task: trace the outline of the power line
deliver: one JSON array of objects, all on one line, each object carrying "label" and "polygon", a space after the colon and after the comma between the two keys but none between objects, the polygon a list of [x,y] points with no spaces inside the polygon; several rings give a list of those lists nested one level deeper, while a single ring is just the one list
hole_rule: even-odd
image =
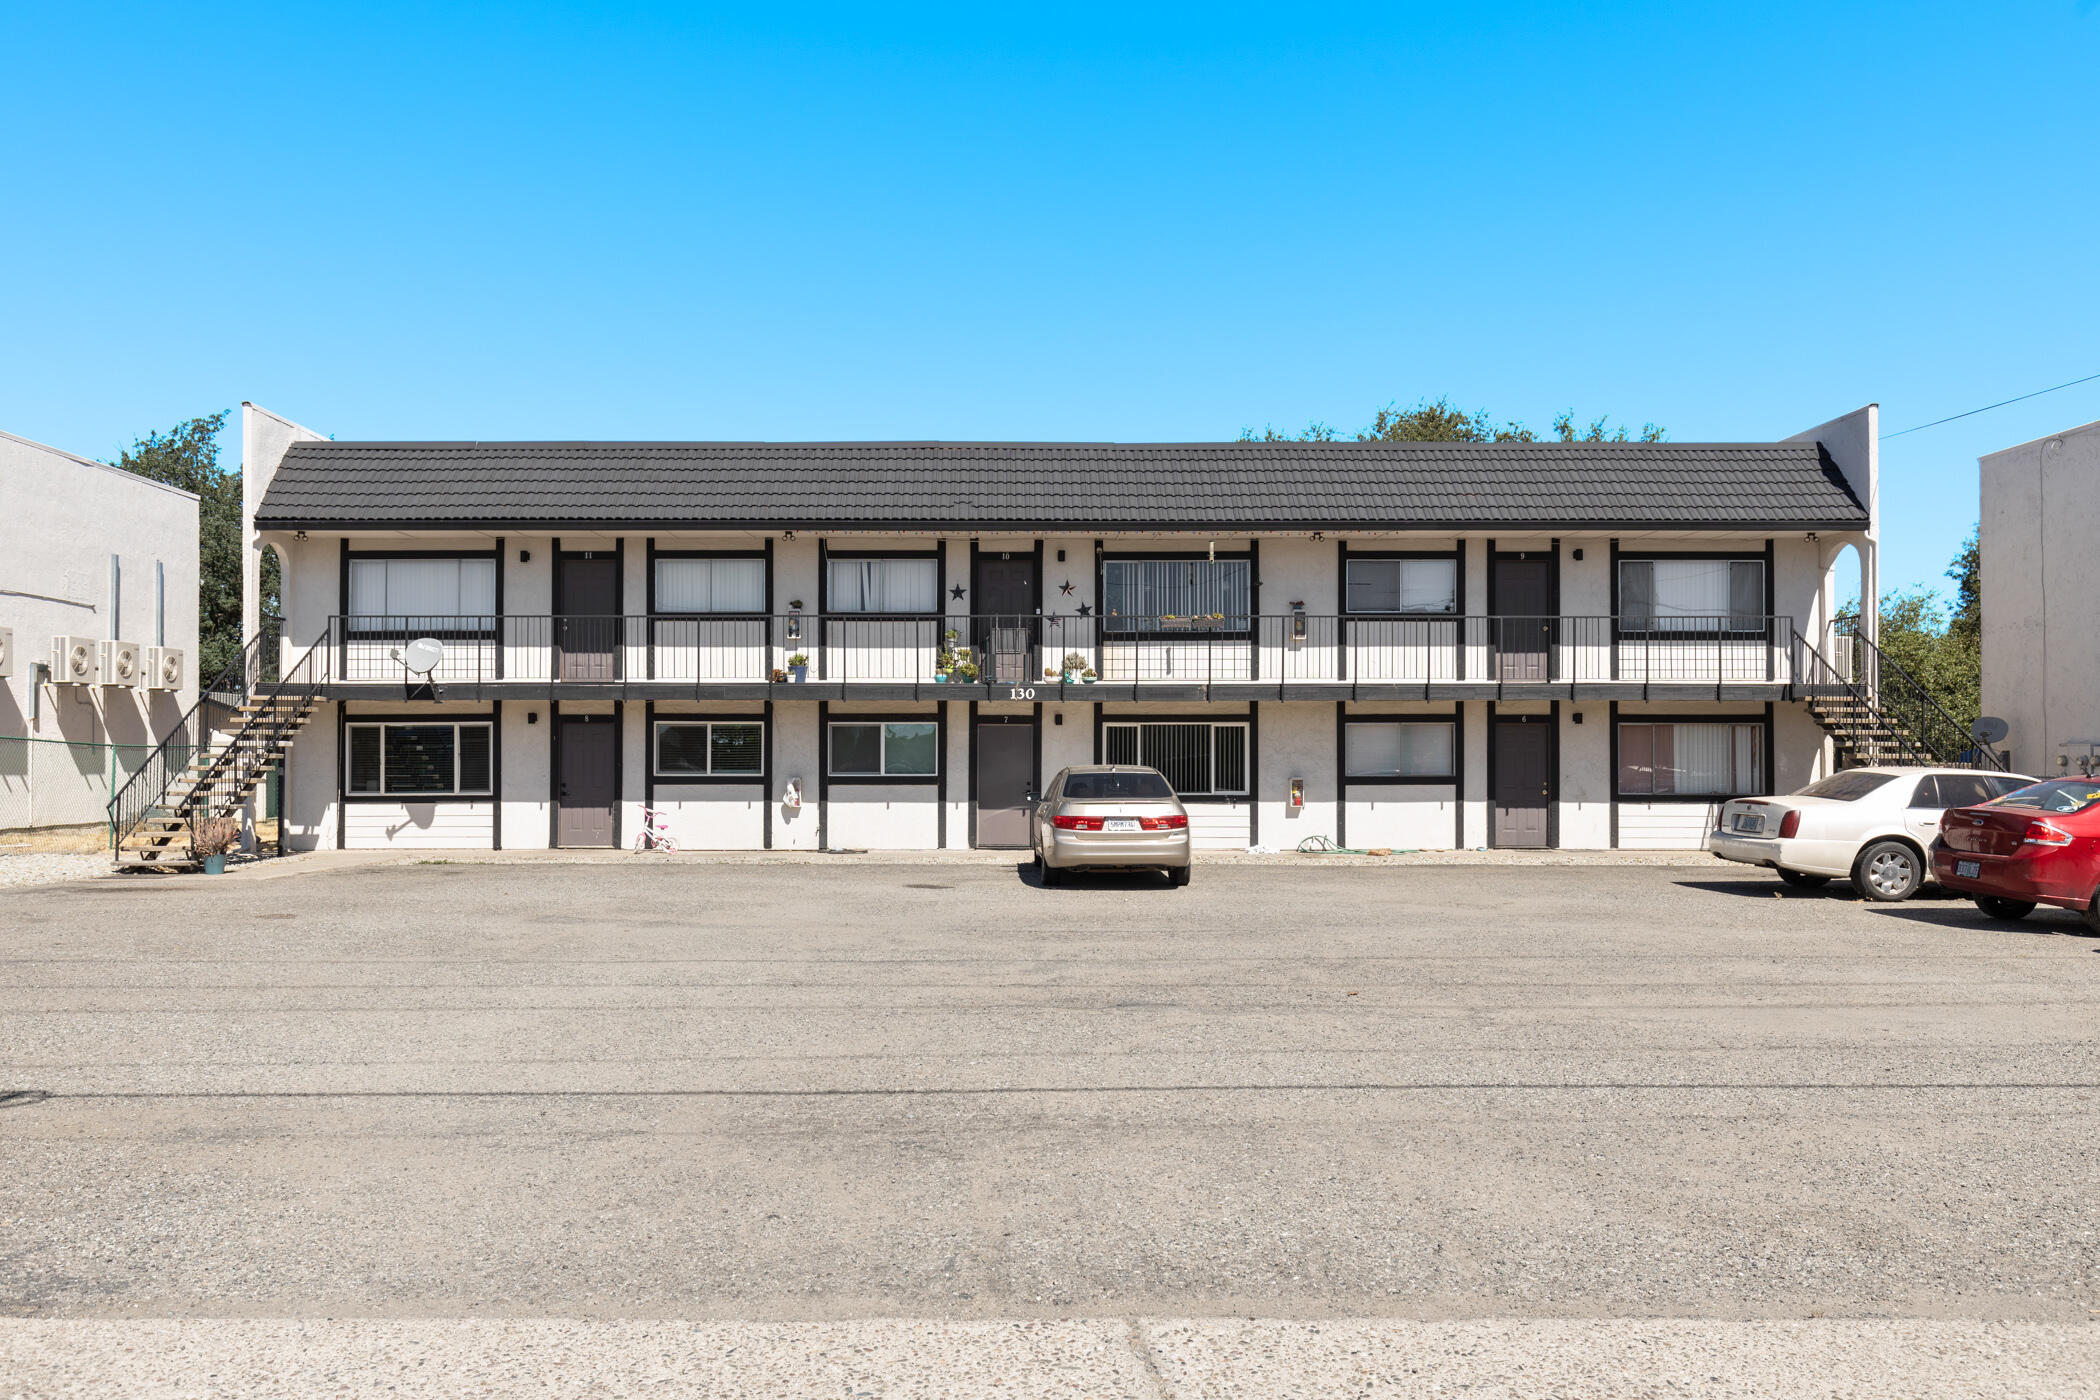
[{"label": "power line", "polygon": [[1904,435],[1991,410],[1997,408],[2054,392],[2100,378],[2100,372],[2062,384],[2013,398],[1938,420],[1896,432],[1882,435],[1882,440]]}]

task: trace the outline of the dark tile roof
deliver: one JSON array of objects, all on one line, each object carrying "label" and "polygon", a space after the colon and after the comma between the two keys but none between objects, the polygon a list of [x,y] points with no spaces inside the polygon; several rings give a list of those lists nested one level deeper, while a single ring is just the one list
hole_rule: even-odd
[{"label": "dark tile roof", "polygon": [[257,513],[264,528],[357,527],[945,529],[982,528],[1406,529],[1475,527],[1740,529],[1864,527],[1866,512],[1815,442],[1713,444],[1563,443],[658,443],[308,442],[290,448]]}]

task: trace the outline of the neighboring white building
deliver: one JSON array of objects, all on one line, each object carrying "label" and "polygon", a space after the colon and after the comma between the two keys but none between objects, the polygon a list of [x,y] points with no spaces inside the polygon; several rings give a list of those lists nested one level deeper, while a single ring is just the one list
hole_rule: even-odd
[{"label": "neighboring white building", "polygon": [[2100,595],[2100,423],[2089,423],[1980,458],[1979,554],[1983,619],[1981,696],[1982,712],[2007,720],[2013,769],[2030,773],[2055,773],[2093,754],[2100,745],[2100,639],[2094,623]]},{"label": "neighboring white building", "polygon": [[[264,548],[283,559],[285,713],[304,722],[288,752],[283,833],[288,848],[625,845],[653,805],[689,849],[1023,847],[1022,796],[1068,763],[1135,760],[1163,768],[1189,801],[1203,847],[1288,846],[1315,834],[1353,845],[1695,849],[1727,797],[1794,789],[1837,764],[1846,715],[1827,706],[1841,554],[1853,547],[1872,617],[1876,432],[1871,406],[1787,441],[1731,444],[339,443],[248,405],[244,425],[251,589]],[[419,636],[445,644],[432,693],[393,654]],[[944,651],[961,651],[980,672],[938,678]],[[806,654],[807,680],[775,675]]]},{"label": "neighboring white building", "polygon": [[0,666],[0,829],[102,822],[112,766],[119,779],[171,730],[197,697],[199,503],[194,494],[0,431]]}]

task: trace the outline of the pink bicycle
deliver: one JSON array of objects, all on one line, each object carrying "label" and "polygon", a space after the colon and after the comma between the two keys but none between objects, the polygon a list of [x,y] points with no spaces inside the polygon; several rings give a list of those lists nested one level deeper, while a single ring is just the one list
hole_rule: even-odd
[{"label": "pink bicycle", "polygon": [[677,842],[667,830],[668,812],[643,807],[643,826],[636,836],[633,848],[636,852],[655,850],[676,854],[679,849]]}]

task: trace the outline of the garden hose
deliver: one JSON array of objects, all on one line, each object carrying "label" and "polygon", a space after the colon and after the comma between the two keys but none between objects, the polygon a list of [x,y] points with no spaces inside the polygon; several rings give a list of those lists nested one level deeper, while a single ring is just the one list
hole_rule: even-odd
[{"label": "garden hose", "polygon": [[1296,847],[1298,853],[1314,855],[1330,855],[1334,854],[1383,856],[1398,853],[1406,854],[1417,853],[1411,849],[1396,851],[1391,848],[1375,848],[1365,849],[1342,847],[1324,835],[1315,835],[1304,838]]}]

